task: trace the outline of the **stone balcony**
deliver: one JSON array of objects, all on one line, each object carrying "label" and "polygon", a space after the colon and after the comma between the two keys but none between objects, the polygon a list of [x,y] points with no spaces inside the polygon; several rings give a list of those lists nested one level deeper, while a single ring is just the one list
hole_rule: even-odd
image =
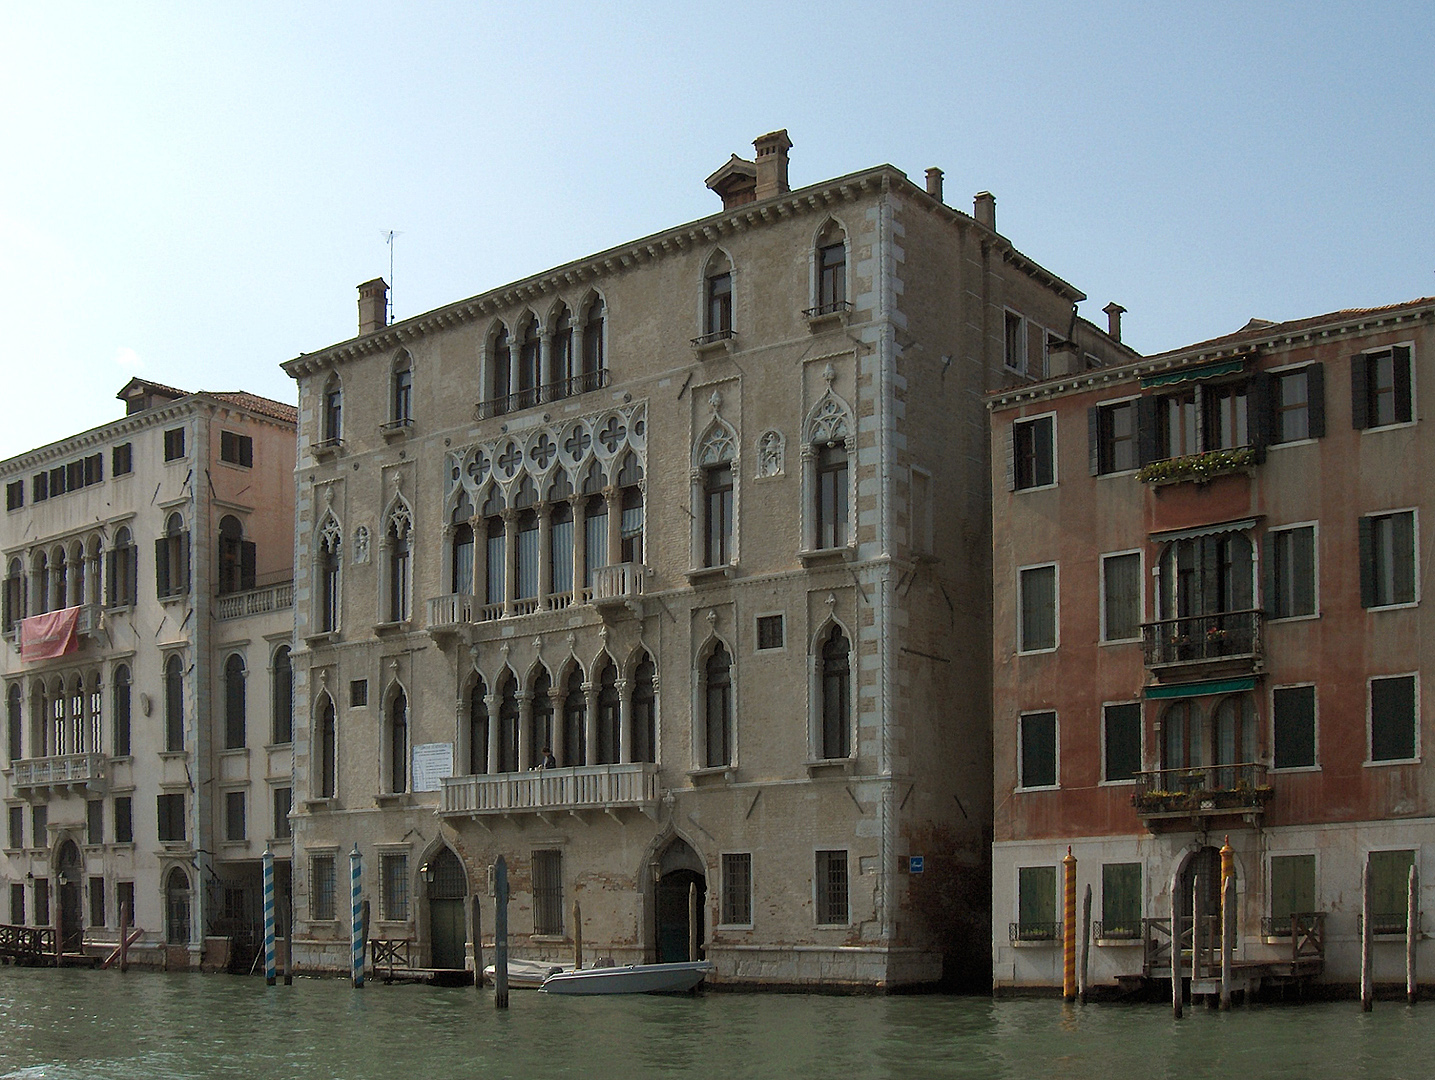
[{"label": "stone balcony", "polygon": [[619,811],[627,809],[654,817],[659,797],[657,764],[643,762],[557,768],[517,773],[449,777],[442,780],[440,816],[455,818],[464,817],[478,819],[495,815],[512,818],[531,814],[551,824],[558,815],[569,814],[580,816],[585,812],[606,813],[621,820]]},{"label": "stone balcony", "polygon": [[481,603],[476,596],[466,593],[447,594],[429,598],[427,602],[427,631],[437,640],[458,633],[466,626],[567,610],[576,606],[591,606],[603,617],[629,612],[639,614],[647,568],[638,563],[621,563],[593,570],[593,587],[493,603]]},{"label": "stone balcony", "polygon": [[17,794],[30,798],[42,796],[49,792],[82,792],[95,795],[103,794],[108,788],[108,756],[100,753],[83,753],[18,760],[11,766],[11,789]]},{"label": "stone balcony", "polygon": [[226,620],[291,608],[293,604],[293,584],[291,580],[262,588],[224,595],[217,598],[215,606],[215,619]]}]

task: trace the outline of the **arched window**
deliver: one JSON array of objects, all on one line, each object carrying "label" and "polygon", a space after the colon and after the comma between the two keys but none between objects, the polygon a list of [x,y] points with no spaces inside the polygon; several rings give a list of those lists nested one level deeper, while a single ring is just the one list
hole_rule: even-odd
[{"label": "arched window", "polygon": [[605,384],[607,367],[605,343],[605,306],[601,297],[594,297],[584,314],[581,392],[596,390]]},{"label": "arched window", "polygon": [[488,773],[489,733],[489,717],[486,699],[487,691],[486,685],[481,677],[475,677],[469,693],[468,738],[468,774],[479,775]]},{"label": "arched window", "polygon": [[492,413],[496,415],[506,413],[512,408],[511,397],[511,352],[508,332],[505,327],[500,326],[493,340],[491,352],[492,406]]},{"label": "arched window", "polygon": [[554,607],[566,606],[571,600],[574,571],[574,551],[573,542],[574,520],[572,504],[566,498],[551,504],[549,517],[550,539],[550,591],[555,598]]},{"label": "arched window", "polygon": [[704,699],[704,767],[720,767],[730,764],[732,749],[732,710],[731,657],[720,643],[713,650],[706,662],[703,681]]},{"label": "arched window", "polygon": [[24,579],[23,564],[19,558],[12,558],[9,563],[5,583],[3,620],[4,631],[7,635],[16,633],[19,624],[25,616],[23,597],[23,587]]},{"label": "arched window", "polygon": [[323,392],[319,446],[331,446],[339,444],[342,438],[342,389],[337,375],[331,375],[325,385]]},{"label": "arched window", "polygon": [[116,530],[113,546],[106,554],[106,604],[111,607],[126,607],[135,604],[137,593],[136,585],[137,553],[129,528],[122,526]]},{"label": "arched window", "polygon": [[63,547],[56,547],[52,553],[51,560],[51,580],[52,594],[49,605],[51,611],[62,610],[68,606],[67,600],[68,562],[66,551]]},{"label": "arched window", "polygon": [[842,229],[834,222],[828,222],[818,236],[815,254],[815,285],[814,308],[809,314],[816,317],[847,309],[847,261],[845,235]]},{"label": "arched window", "polygon": [[395,360],[391,378],[390,411],[390,424],[396,427],[409,425],[412,421],[413,391],[413,374],[412,361],[407,351],[401,351]]},{"label": "arched window", "polygon": [[156,539],[156,584],[157,596],[161,599],[167,599],[187,594],[190,588],[189,549],[189,536],[181,515],[177,511],[168,516],[164,536]]},{"label": "arched window", "polygon": [[[530,507],[520,511],[517,517],[515,582],[516,588],[515,600],[525,600],[537,597],[539,590],[540,542],[539,519],[536,510]],[[525,487],[530,487],[525,481]]]},{"label": "arched window", "polygon": [[86,704],[85,688],[81,676],[76,676],[71,684],[69,699],[68,726],[63,753],[86,753],[88,749],[86,742],[87,727],[85,710]]},{"label": "arched window", "polygon": [[35,757],[44,757],[49,755],[48,717],[49,704],[47,687],[42,681],[37,680],[31,685],[30,716],[31,729],[29,741],[30,756]]},{"label": "arched window", "polygon": [[184,690],[184,679],[183,662],[180,656],[176,654],[167,659],[164,669],[164,678],[165,747],[166,751],[173,752],[183,751],[185,747]]},{"label": "arched window", "polygon": [[33,562],[33,579],[31,593],[34,603],[34,610],[29,614],[41,614],[49,611],[50,581],[49,559],[46,552],[40,551],[35,554]]},{"label": "arched window", "polygon": [[273,654],[272,687],[272,742],[277,745],[291,744],[293,737],[293,671],[290,645],[281,645]]},{"label": "arched window", "polygon": [[317,744],[319,749],[318,777],[318,787],[317,794],[319,798],[331,799],[336,797],[337,787],[337,737],[336,710],[332,698],[325,694],[320,703]]},{"label": "arched window", "polygon": [[23,700],[23,692],[19,682],[10,683],[7,693],[7,761],[12,764],[23,757],[23,714],[22,710]]},{"label": "arched window", "polygon": [[399,501],[389,513],[385,537],[387,552],[387,574],[386,620],[390,622],[405,622],[410,616],[411,590],[411,535],[413,524],[412,514],[406,503]]},{"label": "arched window", "polygon": [[225,692],[224,701],[225,723],[225,749],[236,749],[246,747],[246,672],[243,657],[236,653],[231,655],[225,660],[224,675]]},{"label": "arched window", "polygon": [[1199,707],[1190,699],[1173,703],[1162,716],[1162,770],[1179,770],[1203,766],[1206,761],[1206,742],[1204,722]]},{"label": "arched window", "polygon": [[186,874],[178,867],[173,867],[166,878],[166,942],[171,945],[189,945],[191,930],[190,903],[190,885]]},{"label": "arched window", "polygon": [[[808,493],[809,507],[806,542],[809,550],[828,550],[848,546],[851,541],[849,510],[851,476],[849,471],[852,435],[848,411],[830,388],[808,416],[803,449],[804,481]],[[834,374],[830,366],[825,374],[830,384]]]},{"label": "arched window", "polygon": [[552,395],[556,400],[579,392],[577,377],[580,373],[574,363],[573,322],[572,313],[564,304],[559,310],[555,320],[551,349],[551,365]]},{"label": "arched window", "polygon": [[253,589],[256,581],[256,549],[254,543],[243,539],[243,530],[240,521],[232,515],[225,515],[219,523],[219,575],[218,590],[220,594]]},{"label": "arched window", "polygon": [[86,574],[85,578],[86,586],[83,602],[91,604],[101,604],[103,594],[101,577],[102,555],[102,543],[100,537],[96,535],[91,537],[86,546]]},{"label": "arched window", "polygon": [[121,664],[115,669],[113,677],[112,704],[112,716],[114,752],[117,757],[128,757],[131,753],[131,676],[129,666]]},{"label": "arched window", "polygon": [[102,694],[99,673],[95,672],[90,675],[88,682],[86,717],[88,728],[88,751],[101,754],[104,746],[102,724]]},{"label": "arched window", "polygon": [[695,517],[695,525],[700,530],[697,547],[704,567],[728,566],[733,556],[734,478],[735,439],[726,424],[715,420],[700,444],[696,455],[697,475],[702,488],[694,497],[701,510]]},{"label": "arched window", "polygon": [[704,285],[705,312],[704,317],[704,337],[708,342],[734,337],[733,275],[731,261],[720,250],[710,258],[705,269]]},{"label": "arched window", "polygon": [[[1248,693],[1224,698],[1215,709],[1212,726],[1213,743],[1211,761],[1217,766],[1239,766],[1255,763],[1258,759],[1256,728],[1256,712],[1253,698]],[[1251,782],[1250,770],[1232,767],[1216,769],[1214,786],[1220,789],[1232,789],[1242,780]]]},{"label": "arched window", "polygon": [[850,643],[840,628],[834,627],[822,646],[820,660],[821,710],[821,757],[825,759],[848,758],[850,751]]},{"label": "arched window", "polygon": [[608,565],[608,519],[607,502],[603,495],[595,494],[587,498],[584,505],[584,550],[585,588],[593,588],[596,571]]},{"label": "arched window", "polygon": [[82,605],[87,602],[87,569],[84,549],[81,541],[75,541],[68,554],[68,562],[71,569],[65,606],[70,607]]},{"label": "arched window", "polygon": [[506,526],[502,515],[496,514],[486,518],[486,579],[485,602],[489,605],[503,605],[506,594]]},{"label": "arched window", "polygon": [[1242,532],[1228,532],[1178,540],[1167,545],[1161,557],[1159,584],[1162,660],[1198,660],[1202,657],[1249,653],[1254,649],[1254,548],[1249,538]]},{"label": "arched window", "polygon": [[498,764],[500,772],[516,772],[518,768],[519,731],[520,711],[517,680],[510,671],[503,682],[499,706],[499,731]]},{"label": "arched window", "polygon": [[616,764],[620,759],[621,694],[617,685],[618,674],[616,666],[610,660],[602,669],[599,680],[597,727],[597,764]]},{"label": "arched window", "polygon": [[820,550],[846,546],[848,536],[848,456],[844,447],[829,445],[818,449],[816,464],[817,494],[814,508],[816,521],[817,545]]},{"label": "arched window", "polygon": [[540,384],[541,338],[537,319],[530,316],[522,332],[519,351],[516,385],[516,408],[528,408],[538,402],[538,388]]},{"label": "arched window", "polygon": [[396,689],[390,701],[388,712],[388,738],[386,747],[388,758],[388,789],[390,793],[399,794],[408,791],[408,750],[409,746],[407,697],[402,689]]},{"label": "arched window", "polygon": [[620,500],[620,563],[641,564],[644,560],[644,499],[642,486],[643,471],[636,454],[630,451],[624,457],[617,479],[621,491]]},{"label": "arched window", "polygon": [[583,688],[583,675],[576,666],[569,672],[564,703],[564,732],[562,764],[566,766],[580,766],[586,764],[586,699]]},{"label": "arched window", "polygon": [[632,760],[638,762],[656,762],[656,675],[655,666],[650,656],[645,652],[635,671],[633,684],[631,714],[633,738]]},{"label": "arched window", "polygon": [[320,531],[317,563],[318,591],[317,618],[319,633],[335,633],[340,627],[340,579],[342,531],[336,519],[330,514],[325,519]]},{"label": "arched window", "polygon": [[466,493],[460,495],[451,514],[450,573],[451,590],[454,594],[471,595],[473,591],[474,556],[473,507]]},{"label": "arched window", "polygon": [[534,681],[532,691],[529,760],[534,767],[542,764],[545,750],[551,751],[554,742],[553,735],[554,707],[551,695],[552,681],[548,671],[542,670]]}]

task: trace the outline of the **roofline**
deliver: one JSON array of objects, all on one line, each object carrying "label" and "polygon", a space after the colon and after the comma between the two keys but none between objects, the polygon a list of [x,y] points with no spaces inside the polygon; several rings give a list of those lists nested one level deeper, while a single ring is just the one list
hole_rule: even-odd
[{"label": "roofline", "polygon": [[1018,251],[1008,239],[970,216],[943,203],[890,164],[883,164],[679,225],[463,299],[312,353],[303,353],[279,366],[295,380],[365,356],[392,351],[432,333],[495,316],[507,308],[607,274],[613,274],[702,245],[715,244],[723,235],[745,231],[791,215],[822,211],[833,205],[899,188],[946,221],[976,230],[1018,269],[1054,289],[1074,304],[1087,298],[1084,293]]},{"label": "roofline", "polygon": [[124,416],[0,461],[0,477],[27,471],[37,465],[106,443],[118,436],[172,420],[206,407],[214,411],[222,410],[242,413],[258,422],[270,424],[291,431],[297,430],[297,421],[283,420],[232,402],[220,400],[207,391],[199,391],[140,412]]},{"label": "roofline", "polygon": [[[1276,324],[1266,332],[1235,340],[1224,338],[1142,358],[1132,363],[1087,371],[988,394],[988,408],[994,412],[1032,401],[1084,391],[1100,384],[1130,381],[1184,366],[1248,356],[1270,349],[1304,344],[1313,340],[1344,337],[1435,317],[1435,298],[1384,308],[1339,312]],[[1296,322],[1309,323],[1296,330],[1286,329]]]}]

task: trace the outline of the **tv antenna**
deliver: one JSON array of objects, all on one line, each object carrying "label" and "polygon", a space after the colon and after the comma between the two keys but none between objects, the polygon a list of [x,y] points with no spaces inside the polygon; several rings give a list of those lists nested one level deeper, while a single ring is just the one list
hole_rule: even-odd
[{"label": "tv antenna", "polygon": [[381,233],[389,250],[389,270],[388,283],[389,287],[387,301],[387,322],[392,324],[394,320],[394,255],[395,239],[401,232],[390,229]]}]

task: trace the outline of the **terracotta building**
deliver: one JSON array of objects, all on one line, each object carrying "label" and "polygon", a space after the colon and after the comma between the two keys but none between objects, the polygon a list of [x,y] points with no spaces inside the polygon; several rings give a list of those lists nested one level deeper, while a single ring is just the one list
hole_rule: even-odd
[{"label": "terracotta building", "polygon": [[259,858],[270,845],[287,875],[292,721],[289,672],[295,408],[247,393],[189,393],[135,378],[117,396],[127,405],[123,418],[0,462],[7,506],[0,528],[5,573],[0,671],[6,706],[5,768],[0,785],[8,816],[1,862],[6,924],[59,930],[69,952],[116,943],[123,904],[141,935],[133,953],[138,962],[198,967],[212,938],[209,962],[222,965],[256,944],[260,915]]},{"label": "terracotta building", "polygon": [[791,190],[785,132],[757,139],[754,161],[734,157],[708,179],[721,211],[389,326],[382,280],[360,287],[360,336],[287,362],[300,391],[295,602],[296,962],[314,968],[348,968],[348,857],[358,847],[373,939],[412,943],[423,966],[464,969],[492,930],[491,866],[504,855],[514,889],[510,920],[518,955],[571,957],[576,903],[588,952],[624,961],[688,958],[691,939],[725,982],[892,986],[985,975],[990,811],[988,474],[985,393],[1042,376],[1052,352],[1072,338],[1084,364],[1132,357],[1074,311],[1080,292],[1030,260],[995,230],[995,200],[983,192],[968,215],[944,204],[939,169],[918,186],[890,165]]},{"label": "terracotta building", "polygon": [[[1060,865],[1069,845],[1094,902],[1093,984],[1167,975],[1173,880],[1180,916],[1189,916],[1198,877],[1202,912],[1219,910],[1220,848],[1228,835],[1237,883],[1237,959],[1257,978],[1315,977],[1348,984],[1359,976],[1362,874],[1371,869],[1376,979],[1403,979],[1407,875],[1413,862],[1430,883],[1435,792],[1426,747],[1422,684],[1431,662],[1431,607],[1423,600],[1425,507],[1435,505],[1431,434],[1420,416],[1420,387],[1435,385],[1435,301],[1426,300],[1274,324],[1255,319],[1238,333],[1099,371],[1064,369],[1039,385],[1006,389],[992,396],[995,820],[992,938],[996,987],[1061,985]],[[1323,945],[1322,961],[1295,963],[1292,937]]]}]

